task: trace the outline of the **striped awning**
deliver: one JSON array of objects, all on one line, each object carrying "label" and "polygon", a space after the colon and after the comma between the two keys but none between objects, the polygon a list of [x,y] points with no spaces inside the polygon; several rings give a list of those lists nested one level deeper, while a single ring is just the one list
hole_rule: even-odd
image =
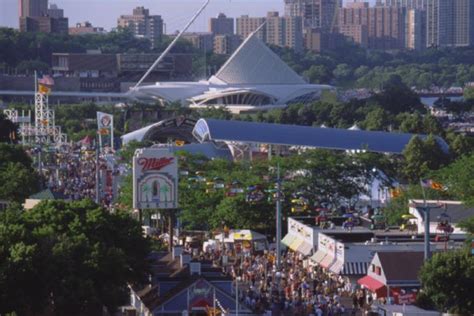
[{"label": "striped awning", "polygon": [[301,244],[304,242],[303,239],[296,237],[289,246],[290,249],[294,251],[297,251]]},{"label": "striped awning", "polygon": [[327,255],[320,263],[320,265],[324,268],[329,268],[335,259],[332,255]]},{"label": "striped awning", "polygon": [[282,240],[282,242],[285,246],[290,247],[291,243],[297,238],[295,235],[291,234],[287,234]]},{"label": "striped awning", "polygon": [[305,241],[304,240],[298,248],[297,251],[304,255],[305,256],[307,256],[311,253],[312,249],[313,248],[311,244]]},{"label": "striped awning", "polygon": [[324,259],[327,254],[324,252],[320,250],[318,250],[311,258],[312,261],[318,264]]},{"label": "striped awning", "polygon": [[341,272],[340,273],[344,275],[363,275],[367,274],[368,267],[369,263],[367,262],[346,262]]},{"label": "striped awning", "polygon": [[342,271],[344,266],[344,262],[340,260],[336,260],[329,268],[330,271],[336,274],[338,274]]}]

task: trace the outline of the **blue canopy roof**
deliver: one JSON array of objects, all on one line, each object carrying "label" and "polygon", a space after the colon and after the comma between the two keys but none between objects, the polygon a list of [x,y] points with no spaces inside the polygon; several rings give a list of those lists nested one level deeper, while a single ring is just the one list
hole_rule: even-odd
[{"label": "blue canopy roof", "polygon": [[[262,123],[239,121],[232,121],[209,119],[200,119],[196,124],[193,130],[193,134],[196,139],[201,142],[210,141],[232,141],[236,142],[268,144],[291,146],[301,146],[337,150],[365,150],[369,152],[390,153],[401,154],[410,140],[415,134],[374,131],[352,130],[289,125]],[[443,150],[448,152],[448,146],[442,138],[437,137],[437,140]],[[426,135],[418,135],[419,137],[426,138]]]}]

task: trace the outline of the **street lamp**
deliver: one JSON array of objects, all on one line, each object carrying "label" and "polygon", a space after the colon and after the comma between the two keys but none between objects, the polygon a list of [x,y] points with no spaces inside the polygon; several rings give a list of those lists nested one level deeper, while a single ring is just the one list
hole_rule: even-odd
[{"label": "street lamp", "polygon": [[235,299],[236,309],[236,314],[234,315],[238,316],[239,314],[239,282],[241,281],[241,277],[239,276],[237,276],[235,280],[236,284],[236,295]]},{"label": "street lamp", "polygon": [[280,166],[278,162],[277,169],[277,176],[275,188],[276,210],[276,267],[278,271],[280,269],[281,261],[281,242],[282,236],[281,219],[282,215],[281,204],[283,196],[281,185],[280,170]]},{"label": "street lamp", "polygon": [[419,209],[423,210],[425,223],[424,230],[424,259],[425,261],[429,260],[430,256],[430,212],[432,209],[436,209],[440,207],[436,206],[433,207],[429,206],[428,205],[425,197],[424,206],[420,208]]}]

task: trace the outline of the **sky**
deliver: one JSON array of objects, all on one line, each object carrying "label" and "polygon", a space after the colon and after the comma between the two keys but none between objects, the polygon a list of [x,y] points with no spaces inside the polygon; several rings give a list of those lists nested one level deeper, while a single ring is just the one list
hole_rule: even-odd
[{"label": "sky", "polygon": [[[166,25],[166,33],[172,33],[179,29],[182,29],[202,4],[204,0],[50,0],[49,3],[56,3],[60,8],[64,9],[65,16],[69,18],[69,25],[72,26],[79,22],[89,21],[95,26],[99,26],[104,27],[108,30],[116,26],[117,19],[120,15],[127,14],[131,14],[134,7],[139,6],[143,6],[150,9],[150,14],[158,15],[162,16]],[[231,17],[236,17],[245,14],[252,16],[264,16],[269,11],[278,11],[283,13],[284,4],[284,0],[211,0],[210,4],[190,29],[190,31],[207,31],[208,18],[216,16],[220,11]],[[0,26],[4,26],[18,28],[18,0],[0,0]]]}]

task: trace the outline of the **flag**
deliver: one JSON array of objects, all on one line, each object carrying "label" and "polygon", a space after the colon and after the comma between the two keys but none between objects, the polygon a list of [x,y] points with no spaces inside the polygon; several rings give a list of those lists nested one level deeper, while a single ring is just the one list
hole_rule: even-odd
[{"label": "flag", "polygon": [[394,188],[390,189],[390,194],[392,198],[396,198],[400,196],[401,196],[402,192],[402,190],[398,187],[396,188]]},{"label": "flag", "polygon": [[51,92],[51,88],[48,86],[41,84],[39,84],[38,87],[38,92],[41,94],[45,95],[49,95]]},{"label": "flag", "polygon": [[38,86],[38,92],[41,94],[45,95],[49,95],[50,94],[52,90],[52,86],[54,85],[54,80],[51,76],[47,75],[44,75],[40,78],[39,78],[37,82]]},{"label": "flag", "polygon": [[421,186],[424,188],[428,188],[439,191],[445,190],[445,188],[441,183],[434,181],[430,179],[422,179],[420,182]]},{"label": "flag", "polygon": [[440,191],[445,190],[445,187],[440,183],[435,181],[431,181],[431,187],[432,189]]},{"label": "flag", "polygon": [[38,79],[38,84],[44,85],[50,87],[54,85],[54,80],[51,76],[47,75],[43,75],[42,77]]}]

